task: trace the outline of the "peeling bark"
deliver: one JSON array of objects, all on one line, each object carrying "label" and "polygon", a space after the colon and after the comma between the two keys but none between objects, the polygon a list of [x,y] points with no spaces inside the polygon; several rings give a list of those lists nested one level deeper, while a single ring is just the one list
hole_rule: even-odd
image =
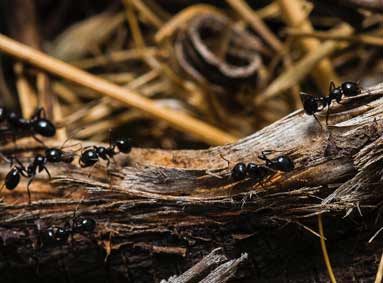
[{"label": "peeling bark", "polygon": [[[371,282],[375,275],[383,244],[379,235],[368,245],[368,241],[383,224],[380,216],[383,200],[381,188],[382,173],[383,83],[364,91],[357,97],[345,99],[343,105],[332,105],[329,126],[325,127],[325,111],[319,115],[323,125],[323,131],[313,117],[305,115],[301,109],[237,143],[203,150],[188,150],[172,151],[135,148],[130,155],[120,155],[108,169],[102,161],[91,172],[76,165],[48,165],[53,178],[50,183],[40,173],[32,185],[32,204],[28,206],[25,182],[12,192],[3,190],[3,201],[0,207],[0,236],[2,240],[0,259],[0,273],[6,278],[20,281],[27,274],[36,281],[63,280],[76,283],[81,280],[112,281],[126,278],[133,282],[157,282],[183,272],[192,266],[211,250],[221,246],[229,258],[239,258],[242,253],[248,253],[248,259],[239,269],[232,281],[283,282],[328,282],[327,276],[320,250],[319,238],[307,230],[317,230],[315,214],[324,213],[328,249],[338,282]],[[261,162],[257,156],[265,149],[274,150],[272,158],[282,153],[289,155],[295,162],[295,170],[288,173],[276,173],[267,181],[256,183],[249,180],[234,183],[229,172],[236,162]],[[42,245],[39,235],[51,225],[62,226],[73,219],[74,215],[93,217],[97,222],[96,232],[89,234],[74,234],[63,246],[49,247]],[[31,140],[17,142],[17,152],[25,157],[30,150],[40,151],[39,145],[31,146]],[[0,149],[4,153],[15,152],[15,146],[11,144]],[[2,162],[0,172],[3,177],[9,170],[9,164]],[[50,147],[61,143],[47,142]]]}]

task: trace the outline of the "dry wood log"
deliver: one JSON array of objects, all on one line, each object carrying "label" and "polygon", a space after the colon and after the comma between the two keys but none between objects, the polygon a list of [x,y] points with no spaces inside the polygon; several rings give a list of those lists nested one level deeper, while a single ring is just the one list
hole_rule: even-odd
[{"label": "dry wood log", "polygon": [[[342,100],[342,104],[332,105],[328,128],[325,124],[326,110],[319,114],[323,129],[312,116],[305,115],[301,109],[237,143],[203,150],[184,150],[174,151],[134,148],[131,154],[118,156],[107,168],[103,161],[91,170],[74,165],[48,165],[53,178],[49,183],[42,172],[32,184],[32,204],[29,205],[24,183],[13,191],[2,190],[3,200],[0,207],[0,272],[3,278],[22,281],[25,276],[40,282],[55,280],[75,282],[85,279],[97,282],[127,278],[129,282],[158,282],[186,270],[214,248],[222,247],[229,257],[239,257],[241,253],[247,252],[249,257],[235,275],[236,280],[255,280],[261,282],[328,282],[320,251],[319,239],[315,234],[316,219],[312,215],[324,213],[326,236],[330,255],[338,282],[369,282],[374,278],[383,246],[380,235],[367,242],[383,224],[381,216],[383,198],[381,187],[382,177],[383,83],[361,91],[360,95]],[[274,150],[272,157],[285,153],[295,161],[295,169],[288,173],[276,173],[268,180],[256,183],[249,180],[234,183],[230,176],[231,168],[238,162],[262,161],[257,156],[266,149]],[[91,217],[98,221],[95,233],[73,234],[66,243],[52,248],[41,243],[41,235],[48,227],[65,225],[78,216]],[[0,147],[2,154],[17,153],[25,162],[29,153],[41,150],[41,146],[28,140]],[[0,165],[0,173],[3,178],[9,170],[9,164],[3,161]],[[50,146],[60,146],[61,142],[46,142]]]}]

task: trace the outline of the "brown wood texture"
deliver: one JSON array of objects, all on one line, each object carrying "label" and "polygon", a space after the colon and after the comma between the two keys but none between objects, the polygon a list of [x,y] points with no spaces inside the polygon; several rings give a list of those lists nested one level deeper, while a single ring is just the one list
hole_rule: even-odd
[{"label": "brown wood texture", "polygon": [[[319,114],[323,130],[312,116],[305,115],[301,109],[236,143],[202,150],[181,150],[175,151],[136,148],[128,155],[120,155],[108,166],[102,161],[93,169],[61,164],[48,166],[53,178],[49,183],[44,173],[39,173],[32,185],[32,204],[29,206],[24,182],[14,191],[3,190],[0,208],[0,273],[3,278],[20,282],[28,281],[45,282],[78,282],[83,281],[108,282],[157,282],[182,273],[214,249],[222,246],[226,256],[234,261],[247,252],[248,258],[241,263],[231,282],[329,282],[320,249],[319,237],[308,230],[318,231],[315,214],[324,213],[325,234],[331,260],[338,282],[373,282],[383,247],[380,234],[369,244],[369,240],[382,226],[381,212],[383,199],[381,181],[382,175],[383,83],[362,91],[360,95],[342,100],[342,104],[332,104],[328,127],[325,126],[326,110]],[[257,183],[250,180],[235,183],[230,177],[230,169],[238,162],[262,162],[258,157],[263,150],[273,150],[271,157],[286,153],[294,160],[295,169],[288,173],[276,173],[270,179]],[[41,245],[40,234],[50,226],[62,226],[76,216],[93,217],[97,222],[96,232],[89,234],[75,234],[65,244],[55,247]],[[28,139],[0,148],[4,154],[17,153],[25,163],[32,152],[40,151],[42,147]],[[9,170],[10,164],[2,160],[0,167],[2,179]],[[46,141],[49,146],[62,144]],[[67,144],[74,144],[79,141],[71,141]]]}]

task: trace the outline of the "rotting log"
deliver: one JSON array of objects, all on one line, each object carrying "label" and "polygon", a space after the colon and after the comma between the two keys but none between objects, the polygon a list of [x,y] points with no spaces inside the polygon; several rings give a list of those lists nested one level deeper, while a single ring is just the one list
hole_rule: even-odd
[{"label": "rotting log", "polygon": [[[204,150],[180,150],[174,151],[134,148],[131,154],[118,156],[107,169],[103,161],[91,170],[74,165],[48,165],[53,178],[50,183],[41,172],[32,185],[32,204],[28,205],[25,182],[14,191],[2,190],[0,236],[2,240],[0,259],[0,273],[2,278],[19,282],[35,280],[41,282],[56,280],[72,282],[91,279],[95,282],[118,281],[124,278],[129,282],[157,282],[182,273],[215,248],[222,247],[228,258],[239,258],[242,253],[248,253],[248,259],[242,263],[231,282],[298,282],[328,282],[327,273],[323,263],[314,215],[323,214],[328,249],[338,282],[371,282],[375,276],[383,245],[382,234],[373,235],[383,226],[381,214],[383,199],[382,189],[383,127],[383,83],[362,91],[360,95],[342,100],[342,104],[332,105],[328,128],[325,124],[326,110],[318,114],[323,130],[313,117],[305,115],[301,109],[236,143]],[[271,158],[283,153],[288,155],[296,162],[294,171],[287,173],[276,173],[269,179],[257,184],[251,181],[233,182],[229,172],[236,162],[262,162],[257,156],[266,149],[274,150]],[[50,226],[61,226],[79,216],[93,217],[97,222],[96,232],[89,234],[74,234],[66,244],[55,247],[41,245],[40,234]],[[1,147],[2,154],[18,153],[26,163],[28,154],[41,150],[41,146],[28,139]],[[9,164],[3,161],[0,167],[2,179],[9,170]],[[50,146],[60,146],[62,142],[46,142]]]}]

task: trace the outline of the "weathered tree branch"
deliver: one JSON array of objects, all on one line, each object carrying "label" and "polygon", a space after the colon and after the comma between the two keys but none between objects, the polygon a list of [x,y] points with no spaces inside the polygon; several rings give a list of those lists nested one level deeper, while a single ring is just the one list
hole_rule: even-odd
[{"label": "weathered tree branch", "polygon": [[[48,166],[54,179],[49,184],[40,173],[32,186],[32,205],[27,205],[27,195],[23,186],[12,192],[3,190],[3,201],[0,212],[1,225],[0,236],[3,240],[0,269],[5,270],[41,266],[50,266],[53,262],[71,273],[83,273],[75,263],[84,255],[87,263],[97,269],[92,276],[99,279],[111,270],[119,276],[134,278],[140,274],[142,282],[163,279],[179,273],[174,263],[168,266],[158,258],[174,257],[184,259],[183,271],[209,250],[222,245],[229,256],[238,256],[239,251],[248,252],[254,265],[239,272],[238,277],[255,276],[266,281],[268,274],[278,279],[287,276],[268,264],[278,262],[286,268],[289,278],[294,278],[299,274],[309,280],[314,275],[321,280],[326,278],[319,251],[317,259],[312,259],[314,271],[299,272],[297,251],[290,248],[314,248],[320,240],[313,234],[295,235],[301,227],[315,230],[310,215],[327,212],[333,226],[327,229],[326,238],[333,239],[342,236],[343,242],[329,247],[335,269],[348,266],[351,273],[369,277],[374,277],[375,255],[383,243],[376,240],[359,254],[359,260],[350,256],[347,262],[337,260],[337,256],[357,243],[344,235],[359,233],[359,245],[365,245],[370,237],[379,229],[382,200],[381,183],[382,173],[383,83],[362,91],[362,95],[344,100],[342,105],[332,105],[329,126],[325,127],[325,111],[319,116],[324,127],[323,131],[314,118],[297,111],[256,133],[234,144],[202,150],[171,151],[135,148],[128,156],[120,156],[108,170],[102,162],[91,172],[76,165]],[[229,177],[231,168],[238,162],[260,161],[257,156],[265,149],[275,150],[273,157],[283,152],[294,160],[296,168],[293,172],[274,175],[270,180],[260,183],[249,181],[235,182]],[[97,231],[90,235],[75,235],[68,243],[56,248],[43,247],[38,239],[42,231],[52,225],[60,226],[73,218],[74,212],[78,215],[93,217],[97,222]],[[32,148],[30,140],[16,143],[20,154]],[[6,154],[15,151],[15,145],[7,145],[0,150]],[[2,162],[0,170],[3,177],[9,169],[9,164]],[[97,268],[107,258],[106,270]],[[363,258],[363,270],[354,269]],[[283,224],[298,223],[282,230]],[[366,228],[362,231],[355,221]],[[364,217],[358,217],[359,210]],[[47,269],[46,274],[54,275]],[[295,260],[287,259],[293,255]],[[39,150],[38,144],[33,149]],[[345,214],[350,216],[343,220]]]}]

